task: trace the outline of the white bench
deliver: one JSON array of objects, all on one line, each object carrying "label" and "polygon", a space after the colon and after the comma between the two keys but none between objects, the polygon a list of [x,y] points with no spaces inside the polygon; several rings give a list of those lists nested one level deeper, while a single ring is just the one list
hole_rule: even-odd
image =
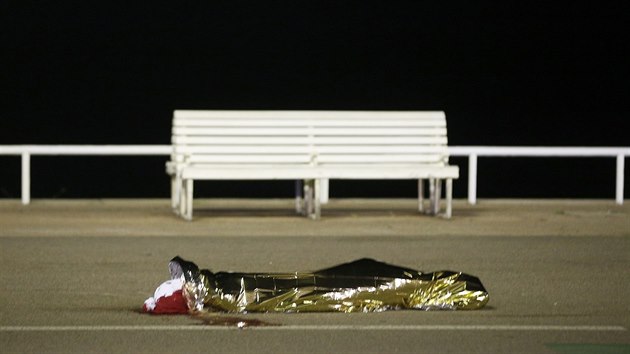
[{"label": "white bench", "polygon": [[194,180],[304,180],[304,198],[296,197],[296,210],[313,218],[320,218],[322,185],[326,185],[329,179],[418,179],[419,210],[424,211],[424,183],[428,180],[430,193],[430,213],[438,215],[442,181],[446,181],[446,217],[450,217],[452,208],[452,180],[459,177],[458,166],[448,166],[446,118],[443,112],[394,111],[206,111],[178,110],[174,112],[172,141],[173,152],[166,171],[171,177],[172,204],[174,211],[190,221],[192,217]]}]

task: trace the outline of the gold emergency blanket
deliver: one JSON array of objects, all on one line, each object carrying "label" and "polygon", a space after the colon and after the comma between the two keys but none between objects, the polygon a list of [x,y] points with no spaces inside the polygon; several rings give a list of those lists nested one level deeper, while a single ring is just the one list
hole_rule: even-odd
[{"label": "gold emergency blanket", "polygon": [[171,269],[180,267],[185,279],[183,293],[190,310],[218,311],[238,313],[255,312],[378,312],[387,310],[408,309],[431,310],[437,309],[454,310],[469,310],[482,308],[489,300],[488,294],[478,278],[461,272],[445,271],[426,273],[381,262],[371,259],[362,259],[313,272],[279,273],[249,273],[223,272],[213,273],[207,269],[199,270],[194,263],[176,257],[170,262]]}]

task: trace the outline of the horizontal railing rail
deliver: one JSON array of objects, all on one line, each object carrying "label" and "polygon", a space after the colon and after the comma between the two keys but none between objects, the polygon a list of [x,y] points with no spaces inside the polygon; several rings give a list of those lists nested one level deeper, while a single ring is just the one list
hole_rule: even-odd
[{"label": "horizontal railing rail", "polygon": [[31,164],[30,160],[32,155],[45,155],[52,156],[56,155],[75,156],[82,155],[105,156],[168,156],[171,152],[171,145],[0,145],[0,155],[16,155],[21,156],[21,198],[22,204],[26,205],[30,203],[31,196],[30,191],[31,180],[30,177],[30,168]]},{"label": "horizontal railing rail", "polygon": [[518,146],[511,147],[505,146],[449,146],[449,154],[452,156],[467,156],[469,161],[468,172],[468,202],[471,204],[476,204],[477,196],[477,173],[478,175],[477,163],[478,157],[607,157],[616,158],[615,202],[619,205],[623,205],[624,195],[624,166],[625,158],[630,156],[630,147],[548,147],[538,146],[534,147]]},{"label": "horizontal railing rail", "polygon": [[0,145],[0,155],[21,155],[25,153],[32,155],[126,155],[146,156],[153,155],[161,155],[165,156],[171,154],[171,145]]},{"label": "horizontal railing rail", "polygon": [[[624,198],[624,166],[625,158],[630,156],[630,147],[548,147],[538,146],[534,147],[518,146],[449,146],[449,152],[451,156],[468,156],[468,202],[476,205],[477,197],[477,176],[478,172],[477,163],[479,157],[605,157],[616,158],[615,202],[622,206]],[[14,155],[21,156],[22,161],[21,166],[21,200],[25,205],[30,203],[30,157],[37,155],[46,155],[50,156],[59,155],[130,156],[169,156],[173,148],[169,145],[0,145],[0,155]]]}]

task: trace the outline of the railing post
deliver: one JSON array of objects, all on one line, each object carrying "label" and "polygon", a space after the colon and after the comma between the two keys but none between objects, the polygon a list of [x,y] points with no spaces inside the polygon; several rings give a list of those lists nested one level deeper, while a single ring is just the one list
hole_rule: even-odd
[{"label": "railing post", "polygon": [[616,158],[616,204],[623,205],[624,193],[624,165],[625,155],[619,154]]},{"label": "railing post", "polygon": [[469,154],[469,165],[468,188],[468,200],[469,204],[474,205],[476,204],[476,200],[477,196],[476,197],[477,181],[477,154]]},{"label": "railing post", "polygon": [[28,205],[30,202],[30,153],[26,152],[22,152],[21,159],[21,168],[22,172],[21,179],[21,200],[23,205]]}]

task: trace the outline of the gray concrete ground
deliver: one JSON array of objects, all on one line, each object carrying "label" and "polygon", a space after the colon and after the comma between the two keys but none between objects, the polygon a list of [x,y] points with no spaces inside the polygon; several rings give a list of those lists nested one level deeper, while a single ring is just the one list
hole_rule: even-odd
[{"label": "gray concrete ground", "polygon": [[[0,353],[82,352],[223,352],[310,352],[547,353],[626,353],[630,351],[630,206],[616,206],[610,201],[548,200],[481,200],[476,207],[456,200],[452,220],[416,214],[414,200],[338,200],[324,207],[322,221],[307,220],[293,214],[291,200],[196,200],[195,221],[186,222],[171,214],[168,200],[35,200],[31,206],[22,206],[16,200],[0,200]],[[406,311],[366,314],[249,314],[236,317],[263,320],[281,326],[238,329],[233,326],[207,326],[199,319],[183,316],[150,316],[137,312],[142,303],[167,276],[167,261],[177,254],[214,270],[269,271],[311,270],[366,256],[427,271],[446,269],[462,271],[479,276],[490,294],[490,302],[484,310],[465,312],[438,312]],[[234,315],[217,315],[230,324]]]}]

